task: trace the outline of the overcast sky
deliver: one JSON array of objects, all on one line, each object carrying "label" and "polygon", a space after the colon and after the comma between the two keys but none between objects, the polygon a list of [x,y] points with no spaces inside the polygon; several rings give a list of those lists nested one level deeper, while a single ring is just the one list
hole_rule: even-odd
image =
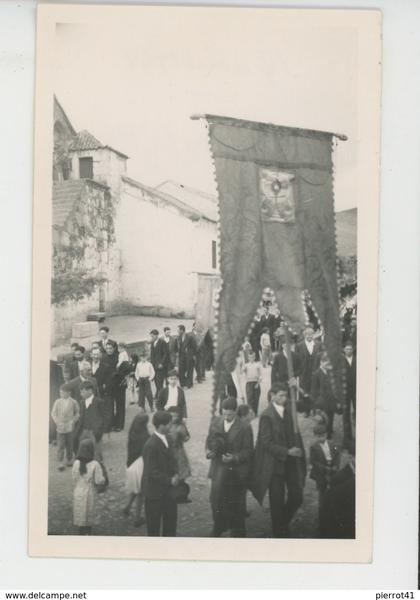
[{"label": "overcast sky", "polygon": [[191,113],[209,113],[293,126],[345,133],[350,140],[338,143],[335,162],[336,206],[338,210],[357,206],[357,185],[356,168],[358,131],[357,124],[357,32],[351,28],[316,28],[306,24],[286,28],[278,11],[259,11],[258,18],[247,18],[246,11],[189,9],[168,9],[143,12],[137,22],[129,24],[66,24],[57,26],[55,57],[55,93],[76,130],[87,129],[101,141],[129,155],[128,175],[150,186],[155,186],[168,179],[215,194],[215,187],[206,130],[203,121],[190,121]]}]

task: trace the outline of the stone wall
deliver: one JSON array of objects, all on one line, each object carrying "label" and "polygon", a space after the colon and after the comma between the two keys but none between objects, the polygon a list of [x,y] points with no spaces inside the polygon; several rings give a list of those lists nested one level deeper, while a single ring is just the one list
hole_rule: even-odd
[{"label": "stone wall", "polygon": [[[107,189],[93,182],[86,180],[79,200],[69,215],[64,226],[60,228],[54,228],[53,235],[53,262],[59,265],[70,260],[70,270],[84,269],[94,276],[101,274],[109,282],[102,284],[102,295],[106,308],[111,306],[114,300],[121,296],[120,277],[120,253],[110,239],[103,208],[111,201]],[[69,301],[62,305],[54,306],[52,310],[52,344],[56,345],[71,337],[71,329],[74,322],[86,320],[88,312],[97,312],[99,308],[100,292],[97,288],[92,295],[77,301]]]}]

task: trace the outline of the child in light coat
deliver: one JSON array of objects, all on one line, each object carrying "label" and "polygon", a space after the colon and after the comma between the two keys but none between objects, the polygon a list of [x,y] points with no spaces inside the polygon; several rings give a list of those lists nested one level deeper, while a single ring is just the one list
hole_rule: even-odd
[{"label": "child in light coat", "polygon": [[66,466],[65,459],[65,453],[67,460],[67,466],[72,466],[73,462],[73,442],[75,425],[79,419],[80,415],[79,403],[71,397],[71,387],[67,384],[60,385],[60,397],[54,402],[51,414],[51,416],[56,426],[57,434],[57,449],[59,468],[60,472],[64,470]]}]

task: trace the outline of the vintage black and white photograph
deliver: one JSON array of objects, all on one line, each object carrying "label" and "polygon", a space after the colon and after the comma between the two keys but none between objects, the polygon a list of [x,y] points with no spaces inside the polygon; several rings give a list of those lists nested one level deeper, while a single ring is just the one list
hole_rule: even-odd
[{"label": "vintage black and white photograph", "polygon": [[[376,256],[376,194],[367,194],[368,163],[366,120],[370,96],[378,118],[379,77],[362,80],[362,31],[365,24],[379,40],[379,22],[369,10],[360,28],[352,17],[317,22],[312,11],[156,7],[138,7],[132,18],[96,20],[79,6],[79,18],[56,20],[48,66],[49,82],[41,103],[49,122],[42,125],[48,151],[49,198],[42,197],[49,257],[46,265],[49,287],[43,330],[50,352],[41,358],[49,372],[49,393],[32,401],[44,418],[38,443],[47,476],[46,536],[100,537],[233,538],[300,540],[355,540],[369,532],[356,527],[359,507],[370,501],[369,474],[359,486],[359,470],[371,465],[372,433],[367,426],[374,403],[373,371],[359,382],[360,369],[372,364],[375,343],[373,323],[362,329],[371,337],[365,350],[359,319],[369,296],[375,317],[376,273],[363,281],[373,288],[360,292],[361,237],[368,241],[359,216],[373,210],[370,256]],[[377,145],[378,128],[371,137]]]}]

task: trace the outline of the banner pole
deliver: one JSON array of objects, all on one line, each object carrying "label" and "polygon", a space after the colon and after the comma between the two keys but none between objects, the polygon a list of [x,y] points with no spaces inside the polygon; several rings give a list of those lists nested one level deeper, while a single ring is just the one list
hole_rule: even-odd
[{"label": "banner pole", "polygon": [[[288,376],[289,382],[294,376],[294,372],[291,347],[290,332],[286,326],[284,327],[285,335],[286,358],[287,360]],[[290,393],[291,409],[292,418],[294,435],[298,436],[299,432],[297,415],[297,411],[296,386],[289,386]]]}]

